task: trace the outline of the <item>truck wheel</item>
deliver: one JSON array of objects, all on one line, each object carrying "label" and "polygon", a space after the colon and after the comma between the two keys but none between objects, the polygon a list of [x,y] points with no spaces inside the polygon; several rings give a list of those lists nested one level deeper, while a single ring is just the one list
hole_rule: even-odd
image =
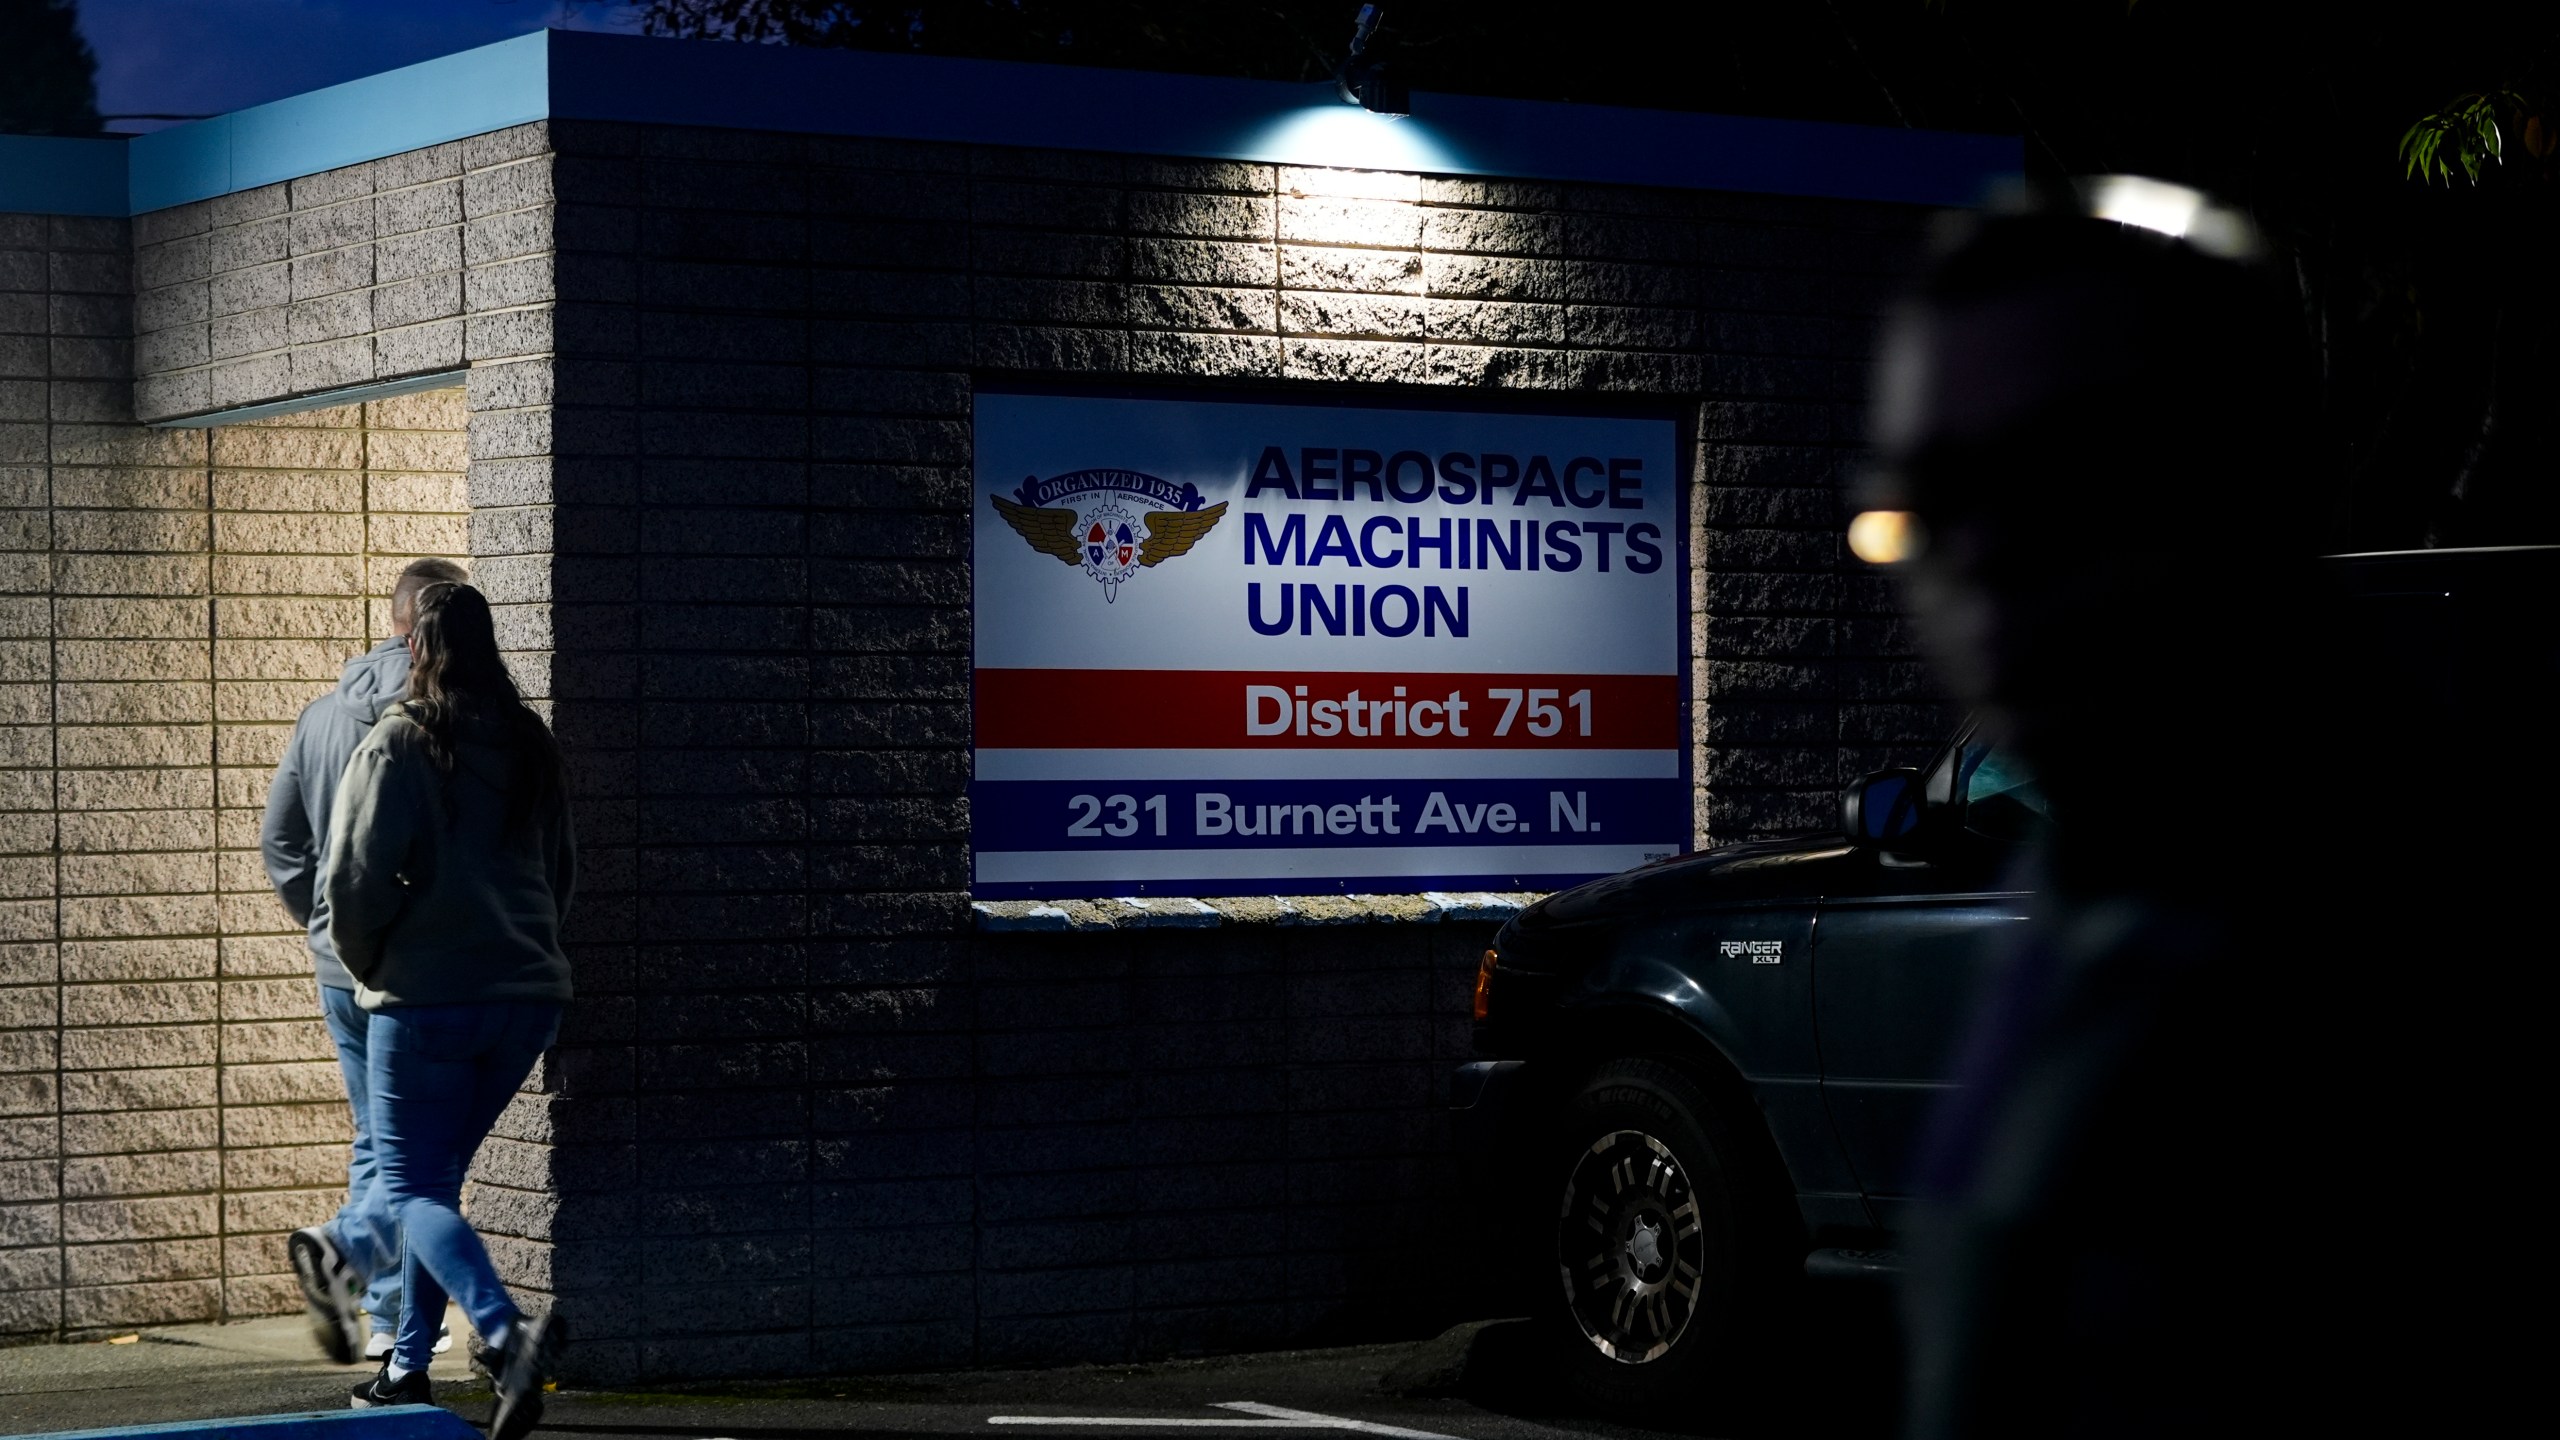
[{"label": "truck wheel", "polygon": [[1621,1059],[1600,1065],[1565,1108],[1562,1142],[1554,1153],[1553,1264],[1547,1322],[1573,1388],[1583,1398],[1613,1412],[1641,1414],[1731,1400],[1749,1366],[1747,1340],[1776,1327],[1770,1255],[1779,1247],[1739,1135],[1698,1083],[1676,1067],[1649,1059]]}]

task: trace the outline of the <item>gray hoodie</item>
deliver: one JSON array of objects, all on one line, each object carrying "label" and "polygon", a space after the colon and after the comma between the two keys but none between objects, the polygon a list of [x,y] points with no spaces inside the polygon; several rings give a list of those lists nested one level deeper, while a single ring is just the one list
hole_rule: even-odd
[{"label": "gray hoodie", "polygon": [[348,759],[388,707],[405,693],[411,663],[405,639],[394,637],[346,663],[336,689],[307,704],[298,719],[271,786],[261,833],[261,847],[266,873],[289,914],[305,925],[319,983],[349,991],[357,987],[330,944],[326,900],[317,887],[334,794]]},{"label": "gray hoodie", "polygon": [[564,799],[512,829],[505,823],[514,756],[494,726],[460,726],[452,775],[441,774],[427,751],[424,730],[395,705],[359,744],[337,788],[319,884],[327,905],[333,947],[357,981],[356,998],[364,1009],[504,1000],[569,1000],[569,965],[559,939],[574,882],[574,842]]}]

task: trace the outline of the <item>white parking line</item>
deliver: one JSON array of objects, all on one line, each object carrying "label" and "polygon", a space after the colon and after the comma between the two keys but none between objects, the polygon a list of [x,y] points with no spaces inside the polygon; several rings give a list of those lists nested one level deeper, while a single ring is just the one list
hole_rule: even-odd
[{"label": "white parking line", "polygon": [[1346,1419],[1252,1402],[1223,1402],[1217,1407],[1288,1421],[1394,1437],[1404,1440],[1458,1440],[1458,1438],[1433,1432],[1366,1421]]},{"label": "white parking line", "polygon": [[1291,1409],[1255,1402],[1220,1402],[1215,1408],[1237,1411],[1257,1418],[1201,1418],[996,1415],[988,1418],[990,1425],[1017,1425],[1137,1428],[1308,1429],[1349,1431],[1408,1440],[1459,1440],[1454,1437],[1433,1432]]}]

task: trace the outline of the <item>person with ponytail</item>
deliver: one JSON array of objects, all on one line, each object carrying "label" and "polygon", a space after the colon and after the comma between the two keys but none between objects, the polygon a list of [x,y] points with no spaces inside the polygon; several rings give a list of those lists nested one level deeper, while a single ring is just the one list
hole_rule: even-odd
[{"label": "person with ponytail", "polygon": [[436,584],[420,593],[409,639],[412,661],[407,692],[354,751],[335,793],[321,878],[333,948],[355,981],[357,1003],[369,1014],[368,1095],[383,1198],[403,1237],[403,1316],[382,1371],[353,1390],[356,1407],[432,1402],[427,1372],[448,1294],[486,1343],[498,1397],[490,1440],[518,1440],[539,1418],[544,1386],[566,1335],[559,1315],[526,1316],[500,1281],[480,1238],[459,1211],[460,1189],[474,1154],[557,1033],[572,984],[560,933],[572,893],[574,856],[561,757],[548,727],[523,701],[499,652],[487,598],[469,584]]}]

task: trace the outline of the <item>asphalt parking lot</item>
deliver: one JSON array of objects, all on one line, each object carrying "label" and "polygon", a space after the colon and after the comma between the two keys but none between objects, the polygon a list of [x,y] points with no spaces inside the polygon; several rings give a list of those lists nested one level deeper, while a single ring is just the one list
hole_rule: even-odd
[{"label": "asphalt parking lot", "polygon": [[[562,1391],[552,1397],[540,1433],[610,1440],[819,1440],[823,1437],[977,1435],[993,1440],[1167,1440],[1174,1434],[1247,1439],[1267,1430],[1398,1437],[1404,1440],[1641,1440],[1653,1434],[1884,1437],[1893,1434],[1891,1338],[1879,1300],[1855,1294],[1834,1297],[1799,1326],[1789,1372],[1774,1379],[1766,1402],[1747,1414],[1708,1407],[1654,1429],[1596,1418],[1546,1382],[1526,1322],[1478,1322],[1427,1341],[1118,1365],[811,1380],[621,1393]],[[299,1317],[149,1331],[123,1342],[0,1349],[0,1434],[13,1435],[338,1408],[360,1372],[317,1359]],[[437,1400],[475,1424],[486,1421],[491,1397],[454,1354],[439,1361]]]}]

